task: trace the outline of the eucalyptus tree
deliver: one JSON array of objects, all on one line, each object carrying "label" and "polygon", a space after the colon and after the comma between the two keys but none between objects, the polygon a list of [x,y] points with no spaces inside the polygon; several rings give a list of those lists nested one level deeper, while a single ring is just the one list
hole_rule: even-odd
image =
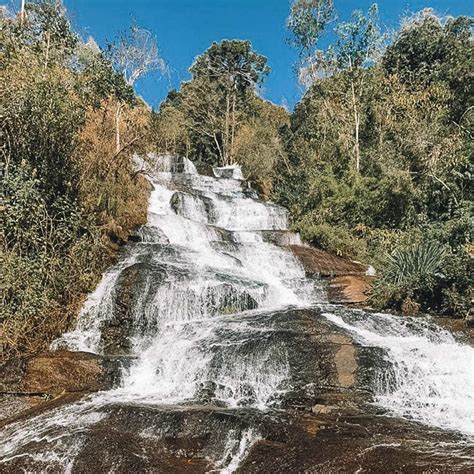
[{"label": "eucalyptus tree", "polygon": [[335,12],[333,0],[294,0],[290,10],[290,14],[287,20],[287,25],[292,34],[290,40],[290,44],[299,50],[299,59],[297,67],[299,79],[302,84],[309,86],[320,76],[320,69],[323,64],[322,59],[322,51],[318,50],[318,44],[326,29],[329,23],[335,19]]},{"label": "eucalyptus tree", "polygon": [[[109,55],[116,69],[123,77],[129,86],[133,87],[137,80],[149,73],[153,71],[157,71],[162,74],[166,73],[167,68],[164,60],[160,54],[156,37],[153,33],[136,25],[134,25],[125,32],[121,34],[117,41],[109,45],[108,50]],[[119,153],[121,149],[120,128],[120,119],[124,105],[124,101],[119,100],[116,109],[115,118],[116,152]]]}]

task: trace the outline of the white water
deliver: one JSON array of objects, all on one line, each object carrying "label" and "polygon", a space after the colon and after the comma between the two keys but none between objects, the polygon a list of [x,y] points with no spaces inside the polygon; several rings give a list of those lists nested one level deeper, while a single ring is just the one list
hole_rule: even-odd
[{"label": "white water", "polygon": [[331,321],[353,334],[364,345],[384,348],[387,360],[393,366],[391,371],[381,373],[376,388],[376,403],[398,416],[404,417],[442,428],[459,431],[469,436],[474,436],[474,348],[457,342],[452,334],[423,319],[411,317],[398,317],[381,313],[368,313],[347,310],[343,308],[325,306],[323,315]]},{"label": "white water", "polygon": [[[202,177],[201,188],[208,188],[198,193],[174,192],[173,176],[167,173],[158,173],[153,181],[154,188],[150,200],[147,241],[152,244],[154,235],[178,249],[185,267],[195,273],[187,279],[163,285],[155,291],[148,290],[148,301],[144,303],[141,317],[155,320],[159,328],[153,337],[136,338],[135,347],[139,360],[125,377],[122,386],[115,392],[128,400],[141,400],[150,403],[176,403],[192,399],[203,385],[210,381],[217,386],[214,395],[216,399],[231,407],[242,406],[266,407],[274,401],[288,375],[287,357],[282,349],[277,347],[256,347],[246,353],[242,348],[242,340],[230,343],[240,333],[250,329],[235,315],[230,318],[216,313],[208,306],[209,290],[213,291],[213,304],[219,307],[219,301],[229,297],[216,275],[225,274],[234,294],[234,306],[240,310],[239,294],[249,294],[260,308],[268,311],[293,305],[306,306],[320,300],[314,290],[314,284],[306,280],[303,268],[290,251],[263,241],[260,230],[287,229],[286,211],[277,206],[242,197],[241,183],[234,180],[215,180],[217,192],[211,192],[210,177]],[[245,232],[246,238],[233,238],[231,242],[222,241],[219,231],[214,225],[229,232],[237,228]],[[195,175],[192,179],[195,188],[201,177]],[[235,197],[223,197],[222,190]],[[156,260],[164,261],[161,255]]]},{"label": "white water", "polygon": [[[7,461],[19,456],[29,456],[37,462],[57,462],[68,471],[81,447],[82,434],[104,417],[103,407],[115,403],[143,403],[161,406],[179,405],[199,401],[204,389],[215,402],[230,408],[243,407],[266,410],[277,402],[280,394],[285,392],[289,375],[288,356],[285,348],[266,341],[273,329],[270,323],[263,327],[249,325],[245,315],[256,311],[263,317],[276,309],[292,306],[308,306],[321,300],[322,291],[305,278],[304,270],[290,250],[266,242],[262,231],[284,229],[287,241],[299,242],[287,232],[287,212],[282,208],[246,197],[239,180],[214,178],[197,175],[193,166],[186,161],[180,165],[186,173],[179,176],[169,172],[175,167],[170,156],[147,168],[154,188],[150,196],[147,225],[140,231],[145,242],[132,245],[117,265],[108,271],[81,311],[76,328],[55,341],[53,347],[102,353],[102,329],[113,316],[122,273],[134,265],[147,265],[152,269],[144,275],[138,298],[134,302],[133,315],[132,353],[138,359],[125,374],[120,387],[59,410],[43,414],[28,421],[27,427],[14,423],[3,434],[2,457]],[[248,430],[239,435],[229,432],[224,453],[214,461],[217,470],[227,474],[234,471],[258,437],[254,430]],[[52,453],[30,455],[21,448],[40,441],[48,441]],[[153,265],[157,265],[161,281],[156,283]]]}]

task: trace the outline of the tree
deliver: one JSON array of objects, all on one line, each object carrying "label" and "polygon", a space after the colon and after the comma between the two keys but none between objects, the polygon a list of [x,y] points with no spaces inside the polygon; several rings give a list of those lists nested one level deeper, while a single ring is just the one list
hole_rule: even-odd
[{"label": "tree", "polygon": [[[117,71],[122,74],[127,84],[132,87],[139,78],[152,71],[158,71],[162,74],[166,72],[166,65],[159,52],[158,46],[156,38],[151,32],[134,24],[129,30],[122,34],[116,42],[109,45],[109,55]],[[116,143],[116,152],[119,153],[121,149],[120,134],[120,119],[124,105],[123,101],[119,100],[117,105],[115,117]]]},{"label": "tree", "polygon": [[[247,106],[249,94],[253,94],[270,70],[265,57],[253,51],[250,41],[230,40],[225,40],[220,43],[213,43],[210,48],[198,57],[190,69],[192,80],[183,96],[184,103],[187,107],[188,115],[192,115],[196,111],[195,104],[196,99],[208,97],[213,99],[206,105],[202,103],[202,108],[211,125],[211,130],[206,130],[204,134],[212,138],[219,155],[220,161],[224,164],[229,164],[233,162],[235,157],[234,143],[237,129]],[[192,127],[196,129],[202,126],[194,119]]]},{"label": "tree", "polygon": [[[140,102],[122,76],[115,72],[110,62],[99,49],[83,44],[71,26],[60,0],[30,0],[26,2],[24,19],[0,8],[0,85],[1,133],[0,155],[4,163],[2,189],[3,226],[0,235],[0,252],[2,256],[2,315],[0,323],[0,344],[5,351],[28,349],[34,351],[45,349],[54,337],[65,331],[77,312],[77,304],[95,285],[112,257],[112,238],[116,242],[127,239],[127,233],[146,221],[147,183],[131,170],[130,153],[123,153],[116,160],[114,119],[111,112],[119,99]],[[150,114],[145,104],[127,108],[122,120],[123,139],[147,132]],[[145,152],[146,143],[135,143],[133,151]]]},{"label": "tree", "polygon": [[[472,239],[472,136],[468,130],[471,80],[468,59],[472,54],[471,20],[463,17],[442,21],[424,13],[404,25],[379,59],[384,36],[379,34],[374,7],[367,15],[356,11],[351,21],[335,26],[336,39],[323,55],[326,74],[319,74],[292,114],[290,127],[285,133],[288,158],[278,163],[273,181],[273,199],[288,207],[295,227],[306,241],[331,251],[373,264],[379,274],[372,301],[378,307],[408,307],[410,303],[424,311],[437,311],[461,316],[469,311],[471,297],[468,283],[472,264],[470,243]],[[386,254],[404,259],[406,250],[416,260],[424,261],[425,249],[435,245],[445,249],[441,273],[416,281],[394,282]]]},{"label": "tree", "polygon": [[293,35],[289,42],[299,50],[298,75],[301,82],[309,87],[318,77],[321,56],[321,52],[317,50],[318,43],[322,36],[328,24],[334,19],[335,15],[334,5],[332,0],[295,0],[291,7],[290,14],[287,21],[287,25]]},{"label": "tree", "polygon": [[285,161],[286,157],[283,142],[280,131],[289,124],[289,113],[283,108],[255,97],[253,109],[256,111],[249,117],[245,121],[239,129],[236,135],[235,146],[235,159],[242,166],[242,170],[246,179],[256,185],[262,194],[268,198],[271,194],[276,165],[280,161]]},{"label": "tree", "polygon": [[360,72],[361,68],[375,61],[380,50],[383,38],[378,27],[378,6],[374,3],[369,9],[368,14],[364,15],[361,11],[354,11],[352,15],[352,21],[342,23],[337,26],[336,31],[337,38],[335,46],[329,57],[330,61],[334,64],[336,70],[346,72],[350,82],[351,92],[350,105],[352,109],[354,125],[354,143],[353,150],[356,173],[360,174],[360,113],[359,106],[361,91],[363,84],[362,80],[363,76]]},{"label": "tree", "polygon": [[182,110],[170,103],[164,103],[160,109],[159,113],[153,113],[152,133],[153,137],[153,141],[158,151],[168,154],[188,156],[189,139],[186,127],[182,125],[186,124],[186,118]]},{"label": "tree", "polygon": [[334,74],[344,74],[350,83],[351,92],[348,104],[352,111],[353,121],[353,154],[356,173],[360,174],[360,122],[359,99],[362,87],[360,70],[374,61],[382,43],[383,37],[380,33],[377,16],[378,10],[376,3],[371,6],[366,16],[359,9],[353,12],[351,21],[340,23],[335,28],[336,41],[324,51],[317,50],[317,45],[327,25],[334,17],[334,7],[331,0],[295,0],[291,8],[288,25],[293,34],[292,44],[299,49],[300,56],[299,65],[299,80],[308,85],[313,85],[327,77]]},{"label": "tree", "polygon": [[21,0],[20,15],[20,23],[22,24],[24,23],[25,15],[25,0]]},{"label": "tree", "polygon": [[452,119],[462,126],[462,119],[470,118],[465,114],[474,104],[474,94],[472,76],[472,63],[474,55],[474,44],[472,40],[472,28],[474,24],[474,18],[468,17],[449,18],[444,20],[439,17],[430,9],[426,9],[409,18],[405,19],[401,30],[393,44],[388,47],[383,59],[383,66],[389,74],[398,74],[404,83],[414,88],[431,84],[437,82],[442,82],[447,85],[453,94],[454,104],[452,110]]}]

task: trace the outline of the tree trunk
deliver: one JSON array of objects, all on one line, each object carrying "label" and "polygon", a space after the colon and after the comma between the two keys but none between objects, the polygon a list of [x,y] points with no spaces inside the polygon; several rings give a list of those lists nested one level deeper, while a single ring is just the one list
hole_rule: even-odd
[{"label": "tree trunk", "polygon": [[22,0],[21,2],[20,17],[20,21],[21,25],[23,25],[25,17],[25,0]]},{"label": "tree trunk", "polygon": [[360,174],[360,144],[359,139],[360,119],[360,115],[357,108],[357,104],[356,100],[354,83],[352,79],[351,83],[352,99],[354,122],[354,140],[355,138],[354,147],[354,152],[356,172]]},{"label": "tree trunk", "polygon": [[44,69],[46,70],[48,63],[49,59],[50,43],[50,33],[48,32],[47,31],[46,36],[47,39],[46,44],[45,60]]},{"label": "tree trunk", "polygon": [[120,150],[121,143],[120,132],[120,120],[122,109],[122,103],[119,102],[117,106],[116,112],[115,115],[115,136],[116,148],[116,152],[117,154]]},{"label": "tree trunk", "polygon": [[230,155],[230,163],[231,165],[234,161],[234,141],[235,137],[236,121],[236,84],[234,84],[233,96],[232,101],[232,113],[231,134]]},{"label": "tree trunk", "polygon": [[227,158],[229,147],[229,133],[230,111],[230,97],[228,93],[226,96],[226,105],[225,126],[225,130],[223,144],[223,153],[224,155],[223,160],[223,164],[225,167],[228,163],[227,162]]}]

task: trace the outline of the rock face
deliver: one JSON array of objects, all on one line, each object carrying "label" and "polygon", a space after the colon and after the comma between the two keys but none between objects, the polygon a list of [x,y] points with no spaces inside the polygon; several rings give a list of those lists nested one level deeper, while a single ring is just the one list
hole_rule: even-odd
[{"label": "rock face", "polygon": [[[373,384],[377,371],[383,370],[379,349],[359,346],[345,332],[315,311],[290,309],[257,318],[248,329],[249,336],[262,325],[272,326],[274,332],[267,341],[249,338],[248,345],[266,343],[279,346],[284,340],[287,346],[291,390],[283,395],[278,410],[262,411],[251,408],[222,408],[214,399],[215,384],[206,388],[206,395],[189,407],[116,403],[115,399],[95,407],[85,401],[63,407],[65,415],[54,422],[60,398],[34,411],[36,417],[29,426],[28,412],[2,424],[5,431],[23,429],[27,440],[30,432],[36,434],[16,454],[1,464],[2,472],[63,472],[70,457],[74,458],[72,472],[127,472],[202,473],[228,468],[234,462],[240,473],[301,472],[315,473],[368,472],[443,472],[448,465],[450,471],[469,472],[468,444],[464,448],[459,435],[386,416],[371,404]],[[111,383],[106,359],[91,354],[59,352],[24,361],[22,387],[55,393],[62,389],[71,392],[104,388]],[[10,380],[18,369],[11,368]],[[55,452],[51,458],[41,453]],[[66,396],[61,403],[71,402]]]},{"label": "rock face", "polygon": [[328,296],[328,301],[332,303],[361,304],[366,302],[372,276],[368,276],[369,269],[366,265],[331,254],[322,250],[306,246],[296,245],[290,246],[295,255],[301,262],[308,277],[320,276],[328,280],[327,288]]},{"label": "rock face", "polygon": [[113,314],[102,323],[101,334],[101,341],[102,349],[105,354],[116,355],[127,355],[131,353],[132,345],[131,339],[134,334],[134,328],[135,324],[133,311],[141,294],[141,289],[147,282],[147,278],[152,277],[151,284],[157,285],[161,283],[165,276],[165,269],[145,262],[141,262],[124,269],[119,278]]},{"label": "rock face", "polygon": [[322,250],[311,247],[296,245],[292,245],[291,248],[296,257],[298,257],[308,275],[312,275],[317,274],[324,277],[331,277],[343,275],[365,275],[367,271],[368,267],[358,262],[355,262],[329,253]]},{"label": "rock face", "polygon": [[368,292],[370,288],[371,277],[356,275],[345,275],[343,276],[337,276],[330,279],[327,287],[328,293],[328,301],[335,303],[364,303],[367,299]]},{"label": "rock face", "polygon": [[102,357],[94,354],[77,352],[60,351],[58,352],[46,353],[35,357],[27,362],[25,375],[22,383],[23,389],[27,392],[42,392],[54,395],[64,392],[73,392],[96,391],[110,387],[111,384],[104,366]]},{"label": "rock face", "polygon": [[[236,472],[243,473],[334,473],[365,472],[369,473],[394,472],[470,472],[469,462],[449,452],[449,448],[443,448],[443,443],[459,442],[457,449],[462,451],[462,440],[435,430],[430,431],[411,423],[340,408],[336,410],[280,412],[271,416],[248,410],[231,411],[210,406],[187,410],[174,411],[143,406],[110,405],[106,408],[104,417],[84,433],[72,472],[80,473],[112,471],[123,474],[133,472],[188,473],[196,474],[217,471],[229,464],[230,455],[225,452],[247,447],[241,440],[251,439],[252,427],[258,426],[253,443]],[[3,468],[4,473],[20,472],[26,468],[33,472],[39,472],[47,466],[50,472],[64,472],[60,458],[46,461],[33,456],[12,458]],[[32,451],[48,444],[45,440],[29,446]],[[221,433],[233,433],[227,437]]]},{"label": "rock face", "polygon": [[125,362],[117,358],[109,358],[95,354],[84,352],[77,352],[61,350],[56,352],[47,352],[31,357],[8,361],[0,369],[0,378],[2,379],[1,390],[4,394],[19,394],[25,396],[35,396],[42,395],[53,397],[63,393],[73,393],[78,392],[87,393],[111,388],[119,380],[121,364]]}]

